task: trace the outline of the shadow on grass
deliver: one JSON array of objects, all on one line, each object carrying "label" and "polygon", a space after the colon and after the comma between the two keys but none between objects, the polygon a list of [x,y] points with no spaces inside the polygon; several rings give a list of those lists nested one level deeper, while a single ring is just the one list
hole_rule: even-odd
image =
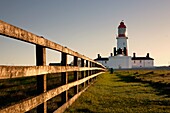
[{"label": "shadow on grass", "polygon": [[116,74],[116,76],[117,76],[122,80],[117,80],[120,81],[121,81],[129,83],[134,82],[132,83],[137,82],[141,82],[141,80],[137,79],[136,80],[134,76],[130,76],[129,74],[129,76],[125,76],[120,74]]},{"label": "shadow on grass", "polygon": [[118,76],[121,80],[119,81],[123,81],[128,83],[133,82],[139,82],[145,84],[150,84],[148,85],[152,87],[159,93],[156,95],[168,95],[165,97],[170,97],[170,90],[169,92],[170,88],[170,83],[155,82],[151,81],[147,81],[140,79],[142,78],[137,78],[134,76],[129,75],[128,77],[128,75],[126,76],[120,74],[116,74],[116,76]]},{"label": "shadow on grass", "polygon": [[77,109],[77,112],[90,113],[94,113],[88,109]]}]

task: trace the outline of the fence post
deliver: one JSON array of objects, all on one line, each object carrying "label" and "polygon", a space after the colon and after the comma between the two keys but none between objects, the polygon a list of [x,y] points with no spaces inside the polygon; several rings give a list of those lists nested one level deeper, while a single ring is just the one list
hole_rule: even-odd
[{"label": "fence post", "polygon": [[[38,45],[36,45],[36,66],[45,66],[46,64],[46,51],[45,47]],[[46,75],[38,75],[37,78],[37,94],[42,94],[40,93],[46,92],[47,88],[47,86],[46,81],[47,83],[46,79]],[[37,112],[40,113],[47,113],[47,102],[44,102],[44,103],[38,106],[37,108]]]},{"label": "fence post", "polygon": [[[98,64],[95,63],[94,65],[95,67],[99,67]],[[98,73],[97,72],[97,70],[94,70],[94,74]],[[98,76],[94,77],[94,80],[98,79],[97,78],[97,77]]]},{"label": "fence post", "polygon": [[[77,81],[78,79],[78,72],[76,71],[74,71],[74,81]],[[78,60],[78,57],[74,56],[74,64],[72,65],[77,66],[78,66],[78,62],[77,64]],[[74,93],[77,94],[78,92],[78,86],[77,84],[74,88]]]},{"label": "fence post", "polygon": [[[86,70],[86,77],[88,77],[89,72],[90,71]],[[86,60],[86,67],[88,67],[88,60]],[[89,80],[87,80],[87,84],[89,84]]]},{"label": "fence post", "polygon": [[[68,83],[68,73],[66,72],[62,72],[61,75],[61,79],[62,85],[64,85]],[[61,66],[67,66],[67,54],[62,52],[61,57],[62,57],[61,60]],[[62,94],[62,101],[61,99],[62,103],[63,104],[68,101],[68,91],[64,91]]]},{"label": "fence post", "polygon": [[[85,74],[84,71],[81,71],[81,78],[85,78]],[[81,67],[84,67],[84,59],[81,58]],[[83,84],[83,87],[85,87],[85,81]]]},{"label": "fence post", "polygon": [[[93,75],[92,74],[92,70],[89,70],[89,76]],[[92,66],[92,62],[88,62],[90,63],[90,69]],[[92,81],[92,77],[89,81],[90,83]]]}]

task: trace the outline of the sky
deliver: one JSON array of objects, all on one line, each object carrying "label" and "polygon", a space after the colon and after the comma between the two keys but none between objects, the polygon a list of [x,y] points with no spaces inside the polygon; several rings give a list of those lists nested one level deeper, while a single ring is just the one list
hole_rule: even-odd
[{"label": "sky", "polygon": [[[101,54],[102,57],[108,57],[113,50],[116,45],[116,37],[118,30],[118,25],[123,19],[127,27],[129,55],[133,56],[134,51],[137,56],[146,56],[147,53],[150,53],[150,57],[154,58],[155,66],[165,66],[170,65],[170,36],[169,32],[170,28],[170,10],[169,3],[170,5],[170,0],[0,0],[0,20],[4,21],[11,24],[38,35],[42,36],[47,39],[67,47],[84,55],[93,59],[97,58],[97,54]],[[27,43],[1,36],[0,35],[0,65],[35,65],[35,46]],[[60,53],[58,52],[47,49],[47,64],[51,62],[60,62]],[[73,59],[70,56],[69,59]]]}]

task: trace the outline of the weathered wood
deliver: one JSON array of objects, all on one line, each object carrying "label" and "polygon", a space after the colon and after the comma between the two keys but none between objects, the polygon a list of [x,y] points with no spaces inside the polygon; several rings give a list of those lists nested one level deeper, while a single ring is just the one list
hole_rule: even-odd
[{"label": "weathered wood", "polygon": [[38,66],[42,66],[46,65],[46,51],[45,47],[38,45],[36,45],[36,65]]},{"label": "weathered wood", "polygon": [[[46,51],[44,47],[37,45],[36,46],[36,66],[45,66],[46,64]],[[43,75],[37,76],[37,94],[41,94],[42,93],[45,91],[46,91],[46,76],[44,73]]]},{"label": "weathered wood", "polygon": [[[89,75],[92,75],[92,71],[90,69],[89,71]],[[90,65],[91,68],[92,66],[92,62],[91,61],[89,65]],[[89,83],[93,80],[89,79]]]},{"label": "weathered wood", "polygon": [[103,71],[106,69],[94,67],[92,68],[85,67],[69,66],[65,67],[67,66],[0,66],[0,79],[7,79],[12,78],[25,77],[34,76],[38,75],[38,76],[43,74],[47,74],[58,73],[65,72],[78,71],[93,70],[103,70]]},{"label": "weathered wood", "polygon": [[70,83],[59,87],[43,93],[38,96],[34,97],[30,99],[19,103],[12,106],[10,106],[6,108],[0,110],[0,113],[21,113],[26,112],[30,110],[52,98],[71,88],[71,87],[75,87],[74,86],[82,84],[84,82],[85,82],[90,79],[103,73],[105,72],[101,72],[96,74],[95,74],[87,77],[83,79]]},{"label": "weathered wood", "polygon": [[[34,34],[22,29],[9,24],[0,20],[0,35],[7,36],[7,37],[27,42],[36,45],[36,66],[0,66],[0,79],[5,79],[22,77],[33,76],[37,76],[37,94],[39,94],[39,96],[33,97],[34,98],[19,103],[1,110],[0,109],[0,113],[11,113],[15,112],[19,113],[28,111],[36,107],[38,108],[38,112],[45,113],[47,112],[47,108],[46,104],[47,100],[48,100],[62,93],[62,101],[64,105],[60,108],[58,109],[64,109],[68,107],[82,92],[78,93],[78,85],[82,84],[83,83],[85,87],[85,82],[88,81],[104,72],[95,73],[97,74],[91,74],[94,73],[90,70],[96,70],[105,71],[106,69],[103,65],[91,59],[72,50],[66,47],[64,47],[60,45],[48,40],[41,36],[38,36]],[[58,51],[62,53],[62,57],[61,66],[45,66],[46,64],[46,53],[45,49],[47,48]],[[62,83],[63,85],[57,88],[51,90],[47,92],[46,89],[46,78],[46,74],[50,74],[53,73],[62,73]],[[77,95],[71,99],[72,100],[68,102],[68,89],[72,87],[75,87],[75,91]],[[73,82],[68,84],[68,76],[67,72],[69,72],[70,71],[74,71],[74,77],[75,81]],[[75,56],[74,57],[74,66],[68,66],[67,63],[67,55]],[[81,67],[77,67],[77,59],[80,58],[81,60]],[[78,76],[76,72],[81,71],[82,79],[78,80]],[[86,60],[86,67],[84,67],[84,60]],[[86,70],[86,79],[84,73]]]},{"label": "weathered wood", "polygon": [[[81,78],[85,78],[85,71],[81,71]],[[84,59],[81,59],[81,67],[84,67]],[[83,83],[83,87],[85,87],[85,83]]]},{"label": "weathered wood", "polygon": [[86,60],[88,60],[92,62],[96,63],[100,65],[104,68],[106,68],[99,63],[91,59],[72,50],[66,47],[64,47],[60,45],[48,40],[41,36],[36,35],[32,33],[17,27],[9,24],[0,20],[0,35],[6,36],[12,38],[23,41],[33,44],[43,46],[47,48],[55,50],[66,53],[73,56],[78,56],[76,57],[82,58]]},{"label": "weathered wood", "polygon": [[[74,64],[72,65],[77,66],[78,66],[78,57],[74,56]],[[74,81],[77,81],[78,79],[78,72],[76,71],[74,71]],[[78,86],[77,84],[74,88],[74,92],[76,95],[79,91],[78,90]]]},{"label": "weathered wood", "polygon": [[52,113],[63,113],[68,107],[72,105],[79,96],[88,89],[90,85],[89,85],[80,92],[73,97],[67,102],[59,108]]},{"label": "weathered wood", "polygon": [[[86,75],[84,76],[88,77],[89,75],[89,70],[86,70]],[[89,65],[89,61],[87,59],[86,61],[86,67],[90,66]],[[89,84],[89,80],[88,79],[87,84]]]},{"label": "weathered wood", "polygon": [[[46,64],[46,50],[43,46],[37,45],[36,46],[36,65],[39,66],[45,66]],[[38,95],[42,93],[47,91],[46,75],[45,74],[43,75],[37,76],[37,93]],[[40,113],[47,113],[47,103],[45,102],[43,103],[37,107],[37,112]]]},{"label": "weathered wood", "polygon": [[[68,82],[68,73],[66,72],[62,72],[61,75],[62,73],[61,77],[61,81],[63,85],[67,84]],[[67,68],[67,54],[62,52],[61,57],[61,64],[62,66],[66,66]],[[63,104],[68,101],[68,91],[67,90],[63,92],[62,95],[62,100],[61,100]]]}]

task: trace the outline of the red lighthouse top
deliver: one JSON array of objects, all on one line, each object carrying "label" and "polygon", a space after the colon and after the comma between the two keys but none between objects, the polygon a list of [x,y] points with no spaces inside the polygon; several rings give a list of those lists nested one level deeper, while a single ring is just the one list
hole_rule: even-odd
[{"label": "red lighthouse top", "polygon": [[119,28],[126,28],[126,27],[123,21],[122,21],[118,27]]}]

